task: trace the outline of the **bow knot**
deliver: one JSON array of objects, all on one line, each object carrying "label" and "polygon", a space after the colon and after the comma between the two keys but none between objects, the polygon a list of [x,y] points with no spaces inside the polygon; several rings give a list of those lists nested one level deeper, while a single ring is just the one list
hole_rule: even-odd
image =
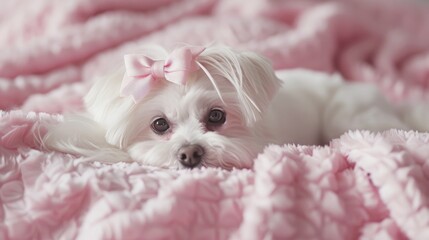
[{"label": "bow knot", "polygon": [[165,77],[164,68],[164,61],[160,60],[162,61],[155,61],[151,67],[150,69],[151,71],[152,76],[156,79]]},{"label": "bow knot", "polygon": [[140,100],[147,94],[158,79],[164,79],[173,83],[181,85],[185,84],[188,77],[189,73],[196,71],[198,67],[195,59],[206,49],[202,47],[184,47],[174,50],[165,60],[154,60],[144,54],[128,54],[124,56],[125,66],[126,73],[122,82],[120,93],[121,96],[132,96],[133,100],[136,102]]}]

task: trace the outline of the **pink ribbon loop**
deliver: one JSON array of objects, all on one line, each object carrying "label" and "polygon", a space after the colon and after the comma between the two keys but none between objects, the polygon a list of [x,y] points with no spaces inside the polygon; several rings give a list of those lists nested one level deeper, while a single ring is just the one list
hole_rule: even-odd
[{"label": "pink ribbon loop", "polygon": [[188,79],[189,73],[196,71],[199,67],[196,62],[196,58],[206,49],[203,47],[183,47],[174,50],[167,58],[164,62],[164,60],[157,61],[150,58],[144,54],[128,54],[124,56],[125,68],[126,72],[123,79],[120,91],[120,95],[123,97],[131,96],[136,103],[143,98],[149,92],[156,80],[160,79],[164,79],[175,84],[184,85]]}]

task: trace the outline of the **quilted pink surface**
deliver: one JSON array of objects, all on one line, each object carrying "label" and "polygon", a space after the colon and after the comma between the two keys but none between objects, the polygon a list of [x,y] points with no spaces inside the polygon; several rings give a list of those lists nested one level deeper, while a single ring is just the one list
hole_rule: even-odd
[{"label": "quilted pink surface", "polygon": [[429,239],[429,134],[395,131],[376,134],[362,131],[348,133],[324,147],[306,146],[270,146],[256,159],[252,169],[227,171],[219,169],[165,170],[127,163],[104,165],[96,162],[84,163],[85,159],[56,152],[42,152],[35,141],[40,123],[61,121],[60,113],[82,110],[82,97],[96,77],[103,77],[122,63],[122,55],[151,42],[170,47],[178,42],[205,44],[213,41],[256,51],[270,58],[276,69],[302,67],[328,72],[337,71],[352,81],[368,81],[378,85],[391,100],[400,101],[406,99],[429,100],[429,9],[428,3],[400,0],[275,1],[265,0],[248,0],[245,4],[238,0],[159,0],[96,0],[56,1],[52,0],[26,1],[3,0],[0,10],[0,110],[0,183],[0,239],[330,239]]}]

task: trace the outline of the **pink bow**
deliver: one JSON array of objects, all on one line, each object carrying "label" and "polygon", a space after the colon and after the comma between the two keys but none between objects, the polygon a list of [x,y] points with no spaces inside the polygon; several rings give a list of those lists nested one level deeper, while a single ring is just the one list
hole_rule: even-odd
[{"label": "pink bow", "polygon": [[205,49],[204,47],[183,47],[175,50],[169,55],[165,61],[163,60],[157,61],[150,58],[143,54],[129,54],[124,56],[125,66],[126,72],[123,79],[121,87],[120,94],[123,97],[128,96],[132,96],[133,100],[136,102],[142,99],[150,90],[157,79],[164,79],[176,84],[184,85],[187,79],[189,73],[197,70],[198,66],[195,60]]}]

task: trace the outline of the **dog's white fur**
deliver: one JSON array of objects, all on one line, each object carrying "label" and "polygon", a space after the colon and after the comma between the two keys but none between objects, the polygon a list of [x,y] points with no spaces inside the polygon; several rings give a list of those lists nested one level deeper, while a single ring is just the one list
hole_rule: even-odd
[{"label": "dog's white fur", "polygon": [[[48,127],[48,131],[43,140],[44,146],[48,149],[85,156],[104,162],[135,161],[150,165],[178,168],[182,167],[177,160],[177,151],[183,146],[191,144],[199,144],[206,150],[201,166],[215,166],[229,169],[233,167],[250,167],[254,158],[269,144],[293,143],[298,144],[323,144],[349,130],[356,129],[365,129],[373,131],[380,131],[392,128],[428,131],[428,115],[421,115],[420,107],[394,107],[387,102],[373,85],[354,83],[345,83],[339,75],[330,75],[304,70],[292,70],[277,72],[277,77],[268,61],[251,52],[238,52],[225,47],[208,47],[197,59],[201,69],[193,74],[184,87],[163,80],[141,101],[135,104],[130,97],[119,97],[119,91],[123,74],[123,69],[109,78],[97,81],[85,98],[87,113],[66,117],[62,123]],[[227,121],[222,126],[211,132],[205,126],[206,114],[214,107],[225,109]],[[158,135],[151,130],[150,124],[156,116],[162,116],[169,120],[171,128],[165,135]],[[154,57],[164,56],[166,52],[152,48]]]}]

